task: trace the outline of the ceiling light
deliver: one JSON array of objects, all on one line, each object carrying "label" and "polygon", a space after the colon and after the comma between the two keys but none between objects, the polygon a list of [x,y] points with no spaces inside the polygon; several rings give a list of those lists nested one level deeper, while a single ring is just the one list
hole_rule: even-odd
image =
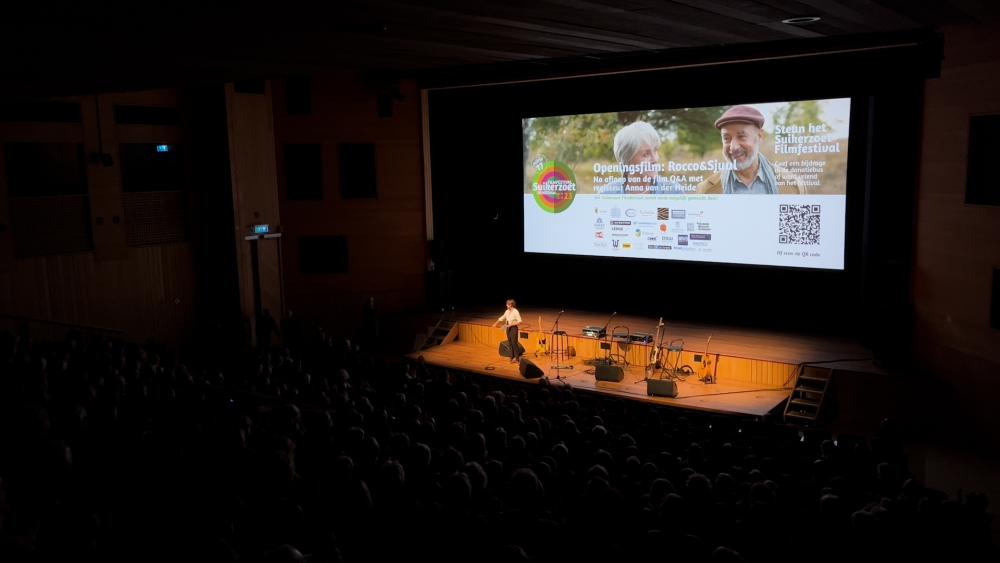
[{"label": "ceiling light", "polygon": [[812,23],[819,21],[821,18],[817,16],[806,16],[802,17],[796,17],[785,19],[781,23],[792,25],[800,25]]}]

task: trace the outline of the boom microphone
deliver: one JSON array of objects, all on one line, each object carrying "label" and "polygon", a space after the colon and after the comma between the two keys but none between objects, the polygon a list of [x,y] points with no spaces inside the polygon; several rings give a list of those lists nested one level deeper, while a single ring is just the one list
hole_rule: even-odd
[{"label": "boom microphone", "polygon": [[612,316],[610,317],[605,326],[605,331],[609,325],[611,321],[617,314],[617,312],[613,312]]}]

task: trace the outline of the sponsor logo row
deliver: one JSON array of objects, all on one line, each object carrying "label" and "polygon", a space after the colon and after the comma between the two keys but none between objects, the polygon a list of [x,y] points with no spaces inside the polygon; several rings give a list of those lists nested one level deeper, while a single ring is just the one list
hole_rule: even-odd
[{"label": "sponsor logo row", "polygon": [[[707,241],[712,240],[712,235],[708,233],[691,233],[677,235],[678,240],[694,240]],[[675,237],[666,235],[656,235],[655,232],[646,232],[646,240],[651,241],[657,240],[672,241]],[[631,233],[611,231],[610,237],[615,238],[629,237]],[[605,238],[605,231],[595,231],[595,237],[600,239]],[[642,237],[644,233],[641,229],[637,229],[631,234],[637,237]]]},{"label": "sponsor logo row", "polygon": [[593,225],[596,230],[602,230],[607,229],[615,231],[625,231],[624,227],[639,227],[654,228],[658,229],[662,232],[670,231],[677,232],[712,231],[710,222],[688,222],[684,223],[680,221],[668,222],[639,221],[617,220],[604,221],[599,218]]},{"label": "sponsor logo row", "polygon": [[[687,240],[680,240],[674,245],[650,244],[645,245],[647,250],[663,250],[711,252],[711,248],[703,248],[708,243],[695,241],[690,242],[690,247]],[[637,249],[642,249],[642,245],[634,244],[615,239],[609,242],[604,240],[595,242],[593,246],[604,248],[610,247],[615,251]],[[691,246],[700,247],[698,248],[692,248]]]},{"label": "sponsor logo row", "polygon": [[704,211],[688,213],[686,209],[672,209],[665,207],[659,207],[654,211],[650,209],[638,209],[630,208],[623,210],[616,206],[609,209],[603,209],[599,207],[594,208],[595,214],[608,213],[611,218],[618,218],[622,217],[633,218],[651,218],[655,217],[658,220],[683,219],[690,217],[704,217]]}]

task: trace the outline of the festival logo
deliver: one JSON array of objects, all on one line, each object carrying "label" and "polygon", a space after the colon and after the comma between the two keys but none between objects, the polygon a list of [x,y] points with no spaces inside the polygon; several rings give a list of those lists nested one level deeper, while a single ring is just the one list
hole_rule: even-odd
[{"label": "festival logo", "polygon": [[574,199],[577,186],[574,174],[570,168],[562,162],[553,160],[544,162],[533,177],[532,186],[535,201],[542,210],[551,213],[561,213],[570,207]]}]

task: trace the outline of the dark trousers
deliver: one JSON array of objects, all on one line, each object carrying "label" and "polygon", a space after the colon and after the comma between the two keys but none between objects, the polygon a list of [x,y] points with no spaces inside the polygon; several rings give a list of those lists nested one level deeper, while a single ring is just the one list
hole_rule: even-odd
[{"label": "dark trousers", "polygon": [[511,359],[515,359],[519,357],[518,350],[518,326],[509,326],[507,329],[507,339],[508,343],[511,353]]}]

